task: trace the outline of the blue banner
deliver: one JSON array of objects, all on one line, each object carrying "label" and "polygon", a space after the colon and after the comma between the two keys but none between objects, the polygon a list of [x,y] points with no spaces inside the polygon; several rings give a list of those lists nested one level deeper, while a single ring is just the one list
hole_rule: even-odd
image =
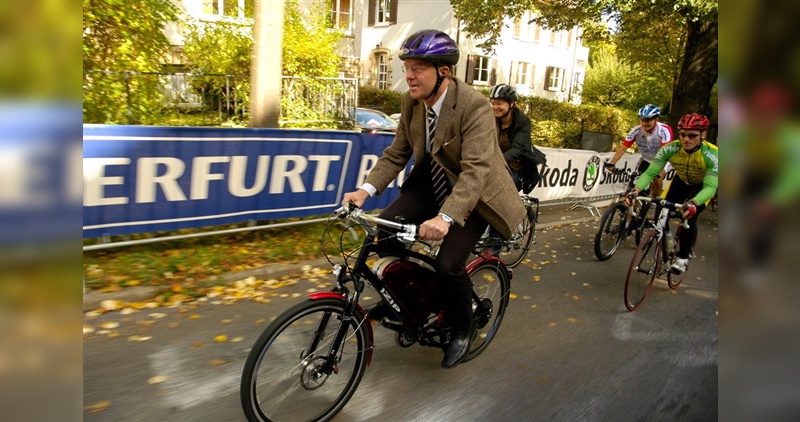
[{"label": "blue banner", "polygon": [[[84,238],[229,224],[253,220],[277,219],[327,214],[339,206],[343,194],[360,186],[384,149],[393,140],[393,135],[341,131],[128,126],[84,125],[84,223]],[[407,175],[410,166],[383,194],[366,202],[366,209],[383,208],[400,193],[397,187]]]}]

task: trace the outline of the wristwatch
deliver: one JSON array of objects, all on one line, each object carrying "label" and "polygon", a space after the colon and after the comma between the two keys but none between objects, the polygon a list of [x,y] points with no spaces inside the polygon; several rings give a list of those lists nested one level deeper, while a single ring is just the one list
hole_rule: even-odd
[{"label": "wristwatch", "polygon": [[454,221],[451,217],[444,213],[439,213],[438,215],[447,223],[452,226],[454,222]]}]

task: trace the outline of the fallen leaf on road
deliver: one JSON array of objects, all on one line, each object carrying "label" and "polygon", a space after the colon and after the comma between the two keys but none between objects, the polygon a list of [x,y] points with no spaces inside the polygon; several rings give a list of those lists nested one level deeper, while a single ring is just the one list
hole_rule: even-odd
[{"label": "fallen leaf on road", "polygon": [[122,302],[117,300],[106,299],[108,300],[103,300],[100,304],[101,308],[105,310],[111,311],[119,309],[122,307]]},{"label": "fallen leaf on road", "polygon": [[128,339],[130,341],[147,341],[152,339],[152,336],[147,336],[131,335],[133,336],[129,336]]},{"label": "fallen leaf on road", "polygon": [[576,323],[577,321],[577,319],[572,317],[570,317],[566,319],[566,321],[572,323]]},{"label": "fallen leaf on road", "polygon": [[516,299],[518,296],[516,294],[512,293],[508,296],[512,299]]},{"label": "fallen leaf on road", "polygon": [[190,319],[197,319],[201,318],[201,316],[197,314],[193,314],[188,317]]},{"label": "fallen leaf on road", "polygon": [[111,402],[112,401],[106,400],[88,406],[84,406],[84,410],[91,414],[96,413],[102,411],[106,409],[110,406]]},{"label": "fallen leaf on road", "polygon": [[239,337],[235,337],[229,341],[233,342],[240,342],[244,340],[244,337],[238,336]]},{"label": "fallen leaf on road", "polygon": [[209,365],[214,366],[218,366],[223,365],[229,362],[229,361],[224,359],[218,358],[219,359],[214,359],[208,362]]},{"label": "fallen leaf on road", "polygon": [[217,335],[214,339],[215,342],[226,342],[228,339],[226,335]]},{"label": "fallen leaf on road", "polygon": [[262,318],[255,321],[256,324],[261,324],[265,322],[266,321]]},{"label": "fallen leaf on road", "polygon": [[167,316],[167,314],[163,313],[150,313],[148,316],[152,318],[158,319],[163,318]]},{"label": "fallen leaf on road", "polygon": [[234,321],[231,319],[225,319],[221,321],[224,324],[230,323]]},{"label": "fallen leaf on road", "polygon": [[574,296],[571,296],[571,299],[575,300],[579,300],[580,298],[580,297],[576,295],[572,295]]},{"label": "fallen leaf on road", "polygon": [[148,379],[148,384],[157,384],[165,382],[168,378],[169,377],[162,375],[158,375],[160,376],[154,376]]},{"label": "fallen leaf on road", "polygon": [[537,275],[535,275],[533,279],[536,283],[537,282],[541,280],[541,276]]},{"label": "fallen leaf on road", "polygon": [[556,322],[551,322],[547,325],[550,327],[554,327],[558,325]]},{"label": "fallen leaf on road", "polygon": [[105,329],[111,329],[118,328],[120,324],[117,322],[112,321],[108,321],[101,324],[100,327],[104,328]]}]

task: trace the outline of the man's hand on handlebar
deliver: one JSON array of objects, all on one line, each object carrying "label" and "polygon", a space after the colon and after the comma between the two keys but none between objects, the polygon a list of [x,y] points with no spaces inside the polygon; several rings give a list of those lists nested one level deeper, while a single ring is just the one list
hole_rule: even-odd
[{"label": "man's hand on handlebar", "polygon": [[689,199],[681,208],[681,212],[682,218],[686,220],[690,219],[696,215],[697,211],[697,202],[693,199]]},{"label": "man's hand on handlebar", "polygon": [[605,172],[607,172],[612,173],[615,168],[615,164],[614,164],[609,161],[605,161],[603,165],[603,168]]},{"label": "man's hand on handlebar", "polygon": [[628,193],[624,196],[624,204],[629,207],[631,206],[638,196],[638,192],[635,188]]},{"label": "man's hand on handlebar", "polygon": [[354,203],[356,206],[361,207],[369,196],[370,196],[368,192],[362,189],[357,190],[352,192],[345,193],[341,203],[344,208],[348,209],[348,203]]},{"label": "man's hand on handlebar", "polygon": [[435,241],[443,239],[445,235],[449,232],[450,224],[444,221],[441,216],[437,216],[424,222],[419,227],[419,238],[423,240],[428,240]]}]

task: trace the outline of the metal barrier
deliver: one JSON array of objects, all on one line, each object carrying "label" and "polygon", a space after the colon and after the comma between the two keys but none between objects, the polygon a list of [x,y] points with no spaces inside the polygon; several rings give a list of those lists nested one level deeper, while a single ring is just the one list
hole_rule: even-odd
[{"label": "metal barrier", "polygon": [[[83,252],[105,249],[177,240],[210,236],[222,235],[257,230],[262,230],[318,223],[327,221],[328,217],[305,220],[259,225],[254,225],[253,221],[249,222],[247,226],[238,228],[218,230],[206,232],[177,235],[143,239],[117,241],[112,242],[105,238],[98,238],[100,243],[92,245],[87,245],[83,246]],[[601,214],[598,208],[592,204],[598,202],[617,198],[620,196],[615,194],[613,195],[608,195],[585,198],[566,198],[540,203],[540,207],[547,207],[573,204],[570,209],[583,208],[587,209],[592,216],[600,216]]]}]

